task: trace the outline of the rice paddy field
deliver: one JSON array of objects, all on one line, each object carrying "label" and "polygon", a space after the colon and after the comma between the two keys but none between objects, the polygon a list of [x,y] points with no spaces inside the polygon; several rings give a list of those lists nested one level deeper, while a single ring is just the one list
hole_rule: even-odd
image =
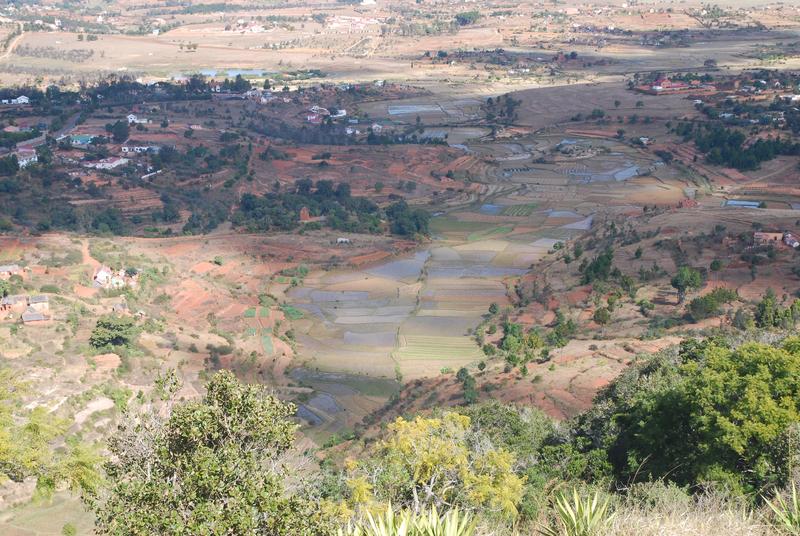
[{"label": "rice paddy field", "polygon": [[[312,369],[331,373],[343,372],[374,377],[392,378],[399,374],[408,379],[438,375],[442,369],[453,369],[482,359],[482,353],[471,335],[472,330],[481,322],[491,303],[508,305],[507,286],[517,277],[526,273],[532,264],[546,255],[557,242],[581,232],[560,230],[564,217],[555,222],[553,237],[548,239],[529,234],[538,231],[547,234],[548,229],[520,226],[521,233],[516,236],[517,226],[513,224],[469,221],[471,211],[434,218],[433,227],[438,237],[431,245],[413,254],[357,270],[311,273],[302,287],[291,289],[287,295],[292,306],[303,313],[303,318],[293,320],[301,355]],[[585,220],[586,216],[574,213],[569,222]],[[546,214],[537,216],[538,221],[547,222]],[[527,204],[525,210],[530,216],[533,205]],[[509,218],[519,218],[519,212]]]},{"label": "rice paddy field", "polygon": [[477,141],[483,154],[507,157],[512,154],[532,160],[534,154],[549,153],[548,160],[498,162],[498,186],[478,202],[432,217],[433,241],[411,255],[360,268],[309,274],[302,286],[288,290],[289,305],[282,306],[296,333],[300,357],[306,360],[306,366],[321,372],[355,374],[373,378],[393,378],[399,375],[406,379],[435,376],[444,368],[452,369],[481,360],[482,354],[472,336],[472,331],[482,320],[490,304],[508,305],[507,289],[536,262],[553,253],[559,243],[570,240],[591,228],[598,213],[617,207],[622,211],[632,196],[681,194],[683,185],[674,185],[657,177],[660,168],[655,157],[614,140],[563,133],[498,142]]},{"label": "rice paddy field", "polygon": [[[493,302],[502,307],[510,305],[509,290],[537,262],[556,252],[560,245],[588,231],[608,214],[631,210],[632,199],[664,203],[679,203],[687,182],[666,175],[652,154],[610,140],[555,133],[542,136],[499,142],[478,141],[481,153],[488,158],[495,152],[496,179],[468,204],[434,214],[431,220],[432,239],[413,253],[363,266],[311,272],[300,285],[287,290],[287,304],[281,306],[295,333],[298,359],[303,365],[292,372],[303,385],[312,387],[314,396],[303,402],[301,413],[312,434],[347,430],[354,414],[389,397],[397,386],[397,379],[431,378],[486,358],[472,335]],[[565,138],[583,147],[577,153],[558,149]],[[543,164],[540,155],[549,154]]]}]

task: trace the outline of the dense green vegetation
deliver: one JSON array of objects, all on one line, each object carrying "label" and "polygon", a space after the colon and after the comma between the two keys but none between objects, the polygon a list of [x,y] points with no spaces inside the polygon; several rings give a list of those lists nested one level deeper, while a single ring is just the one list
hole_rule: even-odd
[{"label": "dense green vegetation", "polygon": [[41,405],[32,409],[23,407],[24,396],[29,388],[15,373],[4,367],[0,372],[0,478],[20,483],[28,479],[34,479],[36,483],[36,493],[39,498],[47,498],[58,489],[68,488],[74,491],[95,492],[99,483],[99,476],[96,469],[101,460],[97,449],[80,442],[75,437],[67,436],[72,420],[63,418]]},{"label": "dense green vegetation", "polygon": [[698,321],[718,315],[723,304],[729,303],[738,299],[737,291],[724,288],[717,288],[704,296],[693,299],[688,305],[689,313],[694,321]]},{"label": "dense green vegetation", "polygon": [[574,443],[584,442],[584,454],[601,453],[611,471],[604,477],[620,483],[664,478],[686,486],[700,486],[713,481],[741,494],[752,494],[773,486],[783,486],[791,476],[792,451],[800,415],[800,339],[788,339],[778,345],[749,342],[737,345],[731,340],[714,339],[702,341],[687,340],[677,352],[664,352],[629,369],[597,398],[595,407],[576,421]]},{"label": "dense green vegetation", "polygon": [[382,233],[381,217],[385,216],[389,223],[389,228],[392,233],[404,236],[424,235],[428,233],[428,213],[420,209],[412,209],[402,200],[388,207],[383,211],[374,203],[365,198],[351,196],[349,185],[345,183],[335,184],[328,180],[319,180],[315,183],[308,179],[301,179],[296,182],[294,191],[288,192],[269,192],[261,196],[246,193],[242,196],[239,208],[232,220],[235,225],[244,227],[252,232],[274,230],[291,230],[300,225],[300,209],[307,208],[311,216],[319,219],[319,223],[334,229],[351,232]]},{"label": "dense green vegetation", "polygon": [[113,315],[105,315],[98,319],[89,339],[90,344],[95,348],[99,349],[119,347],[128,347],[135,341],[139,330],[133,317]]},{"label": "dense green vegetation", "polygon": [[478,21],[481,17],[480,12],[473,10],[456,14],[455,19],[459,26],[464,26],[469,25],[474,23]]},{"label": "dense green vegetation", "polygon": [[759,139],[744,148],[746,137],[743,132],[716,125],[705,125],[701,126],[690,123],[681,123],[676,128],[676,133],[683,136],[686,141],[693,140],[699,150],[706,155],[706,160],[712,164],[732,167],[741,170],[752,170],[757,169],[760,163],[774,158],[780,155],[800,155],[800,144],[778,138],[774,139]]},{"label": "dense green vegetation", "polygon": [[103,487],[86,495],[87,504],[95,514],[97,528],[104,533],[116,535],[165,534],[261,534],[294,536],[332,533],[323,514],[303,491],[288,492],[284,483],[288,469],[279,461],[292,445],[297,427],[287,419],[296,409],[265,393],[261,387],[241,385],[230,372],[220,372],[212,378],[202,399],[175,405],[169,404],[179,387],[173,375],[166,375],[158,384],[164,410],[127,421],[109,441],[110,459],[105,465],[106,482]]},{"label": "dense green vegetation", "polygon": [[579,269],[582,274],[581,284],[589,284],[595,281],[606,281],[611,274],[613,266],[613,249],[609,248],[590,261],[585,259],[581,264]]}]

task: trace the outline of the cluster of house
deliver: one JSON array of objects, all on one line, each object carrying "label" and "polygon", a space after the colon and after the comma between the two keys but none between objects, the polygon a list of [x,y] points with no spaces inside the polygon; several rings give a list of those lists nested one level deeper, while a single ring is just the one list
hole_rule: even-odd
[{"label": "cluster of house", "polygon": [[97,136],[89,134],[76,134],[72,135],[64,134],[55,139],[58,142],[60,142],[68,140],[70,145],[74,147],[85,147],[91,144],[93,139]]},{"label": "cluster of house", "polygon": [[309,123],[316,124],[321,124],[327,116],[334,119],[346,118],[348,112],[344,109],[340,109],[332,113],[326,108],[314,104],[308,111],[306,118]]},{"label": "cluster of house", "polygon": [[160,145],[151,144],[144,142],[130,140],[121,146],[121,151],[124,153],[134,153],[138,154],[147,153],[159,153],[161,149]]},{"label": "cluster of house", "polygon": [[0,102],[1,104],[10,105],[26,105],[30,103],[30,98],[24,95],[17,96],[19,97],[8,99],[2,99]]},{"label": "cluster of house", "polygon": [[[342,119],[348,116],[346,109],[340,109],[332,114],[328,109],[314,104],[308,111],[306,118],[307,123],[321,125],[327,117],[334,119]],[[347,125],[345,131],[347,135],[358,135],[362,133],[361,129],[354,125],[359,125],[359,120],[356,118],[351,118],[347,120]],[[369,127],[374,133],[378,134],[382,132],[383,126],[378,123],[374,123]]]},{"label": "cluster of house", "polygon": [[19,265],[15,264],[8,264],[4,265],[0,265],[0,280],[6,280],[10,279],[13,275],[22,275],[23,270]]},{"label": "cluster of house", "polygon": [[121,157],[109,157],[93,162],[88,162],[82,165],[87,168],[92,168],[102,170],[110,170],[126,164],[129,162],[129,159]]},{"label": "cluster of house", "polygon": [[765,232],[759,231],[753,233],[753,241],[756,246],[764,246],[778,244],[782,244],[795,249],[800,248],[800,241],[797,236],[790,232]]},{"label": "cluster of house", "polygon": [[104,265],[102,265],[95,270],[93,277],[93,285],[95,288],[114,289],[121,289],[127,287],[134,288],[138,286],[138,272],[130,274],[123,269],[118,270],[114,270]]},{"label": "cluster of house", "polygon": [[686,91],[713,91],[716,89],[714,85],[704,83],[699,80],[692,80],[688,83],[683,81],[674,81],[668,78],[659,78],[652,83],[639,86],[636,89],[641,92],[656,95],[685,92]]},{"label": "cluster of house", "polygon": [[49,309],[49,297],[45,295],[37,295],[33,296],[23,295],[9,295],[0,299],[0,311],[4,319],[11,319],[20,318],[23,323],[27,324],[43,322],[50,320]]},{"label": "cluster of house", "polygon": [[[247,99],[262,104],[266,104],[277,98],[273,94],[270,90],[259,88],[253,88],[241,93],[224,89],[222,85],[218,84],[210,86],[213,98],[220,100]],[[282,98],[287,103],[291,101],[287,98]]]},{"label": "cluster of house", "polygon": [[[363,31],[369,26],[375,26],[380,24],[380,20],[376,18],[371,18],[356,16],[334,16],[328,21],[327,26],[332,29],[343,30],[347,32]],[[361,1],[362,5],[375,5],[374,1],[370,2],[370,1],[365,2]]]}]

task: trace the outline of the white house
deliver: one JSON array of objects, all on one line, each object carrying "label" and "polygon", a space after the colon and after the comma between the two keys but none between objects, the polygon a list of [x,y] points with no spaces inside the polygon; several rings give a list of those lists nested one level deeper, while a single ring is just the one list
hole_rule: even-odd
[{"label": "white house", "polygon": [[30,104],[30,99],[26,96],[22,95],[16,98],[8,99],[3,99],[0,103],[5,104],[19,105]]},{"label": "white house", "polygon": [[112,277],[113,273],[110,268],[104,266],[100,266],[97,270],[94,275],[93,280],[93,285],[96,287],[105,287],[109,284]]},{"label": "white house", "polygon": [[17,157],[19,168],[24,168],[34,163],[38,162],[38,156],[35,150],[19,150],[15,153]]},{"label": "white house", "polygon": [[347,116],[347,111],[344,109],[338,109],[336,113],[331,116],[331,117],[336,118],[342,118]]},{"label": "white house", "polygon": [[348,244],[352,243],[350,242],[352,241],[348,238],[341,237],[337,238],[337,245]]},{"label": "white house", "polygon": [[128,163],[130,161],[126,158],[120,158],[106,158],[93,163],[88,163],[84,165],[84,167],[107,170],[113,169]]},{"label": "white house", "polygon": [[149,123],[149,120],[145,118],[138,118],[138,116],[132,113],[127,116],[127,120],[129,124],[145,124]]},{"label": "white house", "polygon": [[160,146],[154,145],[123,145],[121,149],[123,153],[134,153],[138,154],[145,153],[156,153],[160,152]]}]

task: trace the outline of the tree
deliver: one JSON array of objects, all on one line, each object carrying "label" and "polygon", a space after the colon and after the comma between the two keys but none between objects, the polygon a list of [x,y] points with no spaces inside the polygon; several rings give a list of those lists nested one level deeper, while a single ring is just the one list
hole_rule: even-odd
[{"label": "tree", "polygon": [[118,121],[112,125],[111,131],[112,137],[114,142],[118,143],[122,143],[128,139],[130,133],[130,129],[129,125],[127,121]]},{"label": "tree", "polygon": [[757,326],[761,328],[770,327],[775,327],[778,323],[778,313],[779,307],[777,302],[777,298],[772,288],[768,288],[762,299],[757,305],[755,313],[755,321]]},{"label": "tree", "polygon": [[[791,475],[794,454],[785,450],[788,436],[800,420],[800,338],[786,339],[780,346],[749,342],[735,349],[720,340],[684,341],[676,360],[661,356],[625,374],[597,402],[604,410],[595,412],[596,424],[601,427],[600,421],[613,413],[609,455],[623,481],[629,478],[652,479],[667,478],[685,486],[714,481],[729,485],[734,492],[749,492],[770,485],[782,485]],[[580,429],[591,430],[591,422],[585,422]]]},{"label": "tree", "polygon": [[492,302],[489,307],[488,312],[492,315],[496,315],[499,311],[499,307],[497,303],[496,302]]},{"label": "tree", "polygon": [[687,291],[699,289],[702,283],[702,277],[699,271],[687,266],[683,266],[678,269],[677,273],[671,280],[671,286],[678,291],[678,302],[682,304],[685,299]]},{"label": "tree", "polygon": [[14,175],[20,170],[18,159],[16,155],[12,154],[11,156],[0,158],[0,176]]},{"label": "tree", "polygon": [[701,297],[696,298],[691,301],[688,308],[691,316],[696,322],[719,314],[721,305],[738,299],[738,295],[736,291],[720,287]]},{"label": "tree", "polygon": [[102,348],[118,346],[129,346],[137,336],[138,332],[134,319],[130,317],[114,315],[106,315],[99,318],[90,336],[89,341],[94,348]]},{"label": "tree", "polygon": [[602,326],[608,323],[611,319],[611,313],[607,307],[600,307],[593,313],[593,320],[598,324]]},{"label": "tree", "polygon": [[60,486],[65,484],[74,491],[83,490],[93,493],[99,481],[97,469],[101,460],[95,449],[79,443],[72,439],[67,440],[64,448],[54,450],[54,442],[63,440],[72,420],[61,418],[42,405],[30,410],[23,406],[23,396],[29,387],[11,370],[3,368],[0,372],[0,479],[21,482],[28,478],[36,478],[36,491],[39,496],[49,496]]},{"label": "tree", "polygon": [[289,493],[283,484],[287,471],[283,458],[292,446],[297,426],[288,419],[295,411],[295,407],[267,394],[261,386],[241,384],[230,371],[222,371],[211,378],[205,396],[198,400],[175,404],[172,399],[179,386],[173,374],[159,379],[158,384],[166,399],[164,407],[138,417],[129,417],[109,440],[110,460],[106,463],[107,484],[98,492],[85,500],[96,516],[96,526],[100,532],[119,536],[149,534],[193,535],[198,534],[250,534],[276,536],[329,534],[333,530],[314,503],[298,493]]},{"label": "tree", "polygon": [[582,269],[582,284],[589,284],[597,280],[603,281],[607,280],[611,272],[613,260],[613,251],[611,248],[607,248],[604,252],[596,257]]},{"label": "tree", "polygon": [[524,480],[514,473],[515,456],[507,450],[486,445],[475,445],[470,442],[471,417],[452,412],[444,412],[439,418],[417,417],[413,420],[398,419],[388,426],[385,438],[373,446],[368,455],[360,458],[349,473],[348,485],[352,498],[362,505],[369,505],[374,501],[389,502],[394,506],[421,509],[431,507],[481,507],[494,513],[513,518],[517,513],[517,507],[522,497]]}]

